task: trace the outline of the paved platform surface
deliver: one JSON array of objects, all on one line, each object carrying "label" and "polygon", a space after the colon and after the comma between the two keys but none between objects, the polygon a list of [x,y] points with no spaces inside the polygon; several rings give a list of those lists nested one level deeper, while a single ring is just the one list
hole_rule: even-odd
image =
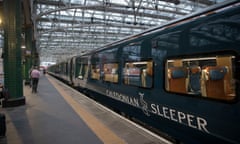
[{"label": "paved platform surface", "polygon": [[0,144],[79,144],[156,144],[166,144],[170,142],[162,138],[147,131],[104,107],[75,90],[67,86],[48,75],[41,75],[39,82],[38,93],[31,93],[31,90],[29,86],[24,86],[24,95],[26,98],[26,105],[10,108],[0,108],[1,112],[6,115],[7,130],[6,137],[0,139]]}]

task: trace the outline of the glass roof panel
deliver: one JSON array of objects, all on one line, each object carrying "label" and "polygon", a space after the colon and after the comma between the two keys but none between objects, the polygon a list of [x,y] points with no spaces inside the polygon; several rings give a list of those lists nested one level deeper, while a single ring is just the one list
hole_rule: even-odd
[{"label": "glass roof panel", "polygon": [[154,0],[88,0],[36,0],[33,4],[34,9],[32,11],[34,12],[33,19],[36,25],[35,31],[35,35],[38,43],[37,48],[38,49],[41,61],[46,61],[55,62],[74,55],[78,55],[90,50],[95,49],[106,44],[123,38],[127,36],[141,32],[152,27],[161,25],[171,20],[182,17],[190,13],[220,2],[225,0]]}]

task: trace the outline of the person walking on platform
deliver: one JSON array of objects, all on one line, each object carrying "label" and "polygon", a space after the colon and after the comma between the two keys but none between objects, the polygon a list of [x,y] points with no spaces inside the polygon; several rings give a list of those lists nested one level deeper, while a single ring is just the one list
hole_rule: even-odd
[{"label": "person walking on platform", "polygon": [[39,71],[37,66],[36,65],[32,71],[31,71],[32,85],[32,93],[37,93],[38,82],[39,80],[40,75],[40,71]]}]

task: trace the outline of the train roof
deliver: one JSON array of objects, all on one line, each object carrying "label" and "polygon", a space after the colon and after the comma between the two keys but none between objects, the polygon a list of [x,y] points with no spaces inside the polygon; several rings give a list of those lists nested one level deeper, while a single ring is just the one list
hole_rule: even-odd
[{"label": "train roof", "polygon": [[147,30],[134,35],[128,36],[120,40],[115,41],[111,43],[105,45],[101,47],[84,54],[81,56],[86,56],[90,54],[90,53],[94,53],[103,50],[103,49],[118,45],[128,41],[131,40],[138,38],[141,36],[145,36],[145,35],[160,31],[166,28],[172,27],[173,26],[177,24],[182,24],[186,22],[187,22],[193,18],[197,17],[204,16],[207,14],[212,14],[212,10],[213,11],[224,9],[229,6],[236,4],[239,4],[240,6],[240,1],[238,0],[231,0],[227,1],[213,5],[200,11],[195,12],[189,15],[187,15],[181,18],[170,21],[165,24],[151,28]]}]

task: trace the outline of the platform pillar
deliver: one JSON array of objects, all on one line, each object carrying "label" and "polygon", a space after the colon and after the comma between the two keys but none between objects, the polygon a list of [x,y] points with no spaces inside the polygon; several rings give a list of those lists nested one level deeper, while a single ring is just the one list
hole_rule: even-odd
[{"label": "platform pillar", "polygon": [[37,51],[37,44],[36,40],[33,41],[32,50],[32,61],[33,65],[39,66],[40,62],[39,57],[39,55]]},{"label": "platform pillar", "polygon": [[24,74],[25,84],[30,84],[29,72],[32,66],[32,61],[31,57],[32,53],[32,26],[27,26],[25,29],[25,42],[26,48],[24,52]]},{"label": "platform pillar", "polygon": [[4,72],[4,85],[7,90],[7,92],[8,98],[3,101],[2,106],[5,107],[11,107],[15,106],[24,105],[25,103],[25,98],[23,95],[23,83],[22,79],[21,52],[21,31],[22,27],[21,18],[21,0],[5,0],[4,2],[3,0],[4,6],[4,52],[3,56]]}]

